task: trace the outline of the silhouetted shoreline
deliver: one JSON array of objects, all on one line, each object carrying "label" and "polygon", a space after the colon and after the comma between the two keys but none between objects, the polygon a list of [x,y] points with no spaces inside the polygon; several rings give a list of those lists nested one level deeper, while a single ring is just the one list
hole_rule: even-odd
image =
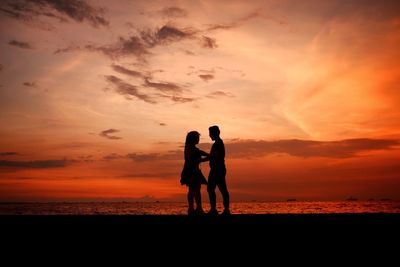
[{"label": "silhouetted shoreline", "polygon": [[264,234],[276,234],[280,231],[285,233],[292,232],[298,232],[319,229],[326,231],[346,231],[350,232],[377,231],[397,231],[400,224],[400,213],[346,213],[340,214],[333,214],[245,214],[213,217],[205,216],[169,215],[4,215],[0,216],[0,228],[6,235],[13,231],[17,234],[25,232],[29,233],[53,231],[63,233],[69,233],[84,232],[85,234],[96,233],[99,229],[104,234],[108,233],[141,234],[146,234],[166,235],[178,232],[192,231],[194,229],[199,232],[211,232],[215,231],[220,233],[241,232]]},{"label": "silhouetted shoreline", "polygon": [[[346,251],[352,251],[356,248],[390,250],[400,237],[400,213],[366,213],[348,214],[294,214],[234,215],[214,218],[205,216],[200,217],[183,215],[8,215],[0,216],[0,233],[3,242],[17,248],[21,251],[54,251],[58,253],[67,253],[71,247],[81,251],[94,250],[98,258],[98,251],[102,251],[107,255],[110,250],[125,251],[137,257],[139,251],[143,253],[162,253],[179,257],[188,253],[198,253],[192,251],[220,251],[222,247],[237,251],[238,255],[253,255],[256,251],[264,251],[268,248],[287,253],[302,250],[317,249],[324,250],[328,247],[336,247]],[[197,239],[195,244],[188,246],[187,241]],[[308,242],[312,245],[305,246]]]}]

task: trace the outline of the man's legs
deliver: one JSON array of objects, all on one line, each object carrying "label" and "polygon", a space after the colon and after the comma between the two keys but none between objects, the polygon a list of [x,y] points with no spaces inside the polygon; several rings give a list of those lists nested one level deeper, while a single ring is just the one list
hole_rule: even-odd
[{"label": "man's legs", "polygon": [[224,208],[226,211],[229,211],[230,198],[226,183],[225,179],[218,184],[218,187],[221,193],[223,198],[223,202]]},{"label": "man's legs", "polygon": [[215,181],[213,181],[212,177],[209,177],[208,183],[207,186],[207,191],[209,195],[210,207],[211,207],[210,210],[216,210],[216,192],[215,194],[216,185]]},{"label": "man's legs", "polygon": [[220,192],[221,192],[223,200],[224,210],[223,214],[228,215],[230,214],[229,206],[230,202],[230,198],[226,183],[226,169],[224,168],[222,168],[219,173],[218,182],[218,187]]}]

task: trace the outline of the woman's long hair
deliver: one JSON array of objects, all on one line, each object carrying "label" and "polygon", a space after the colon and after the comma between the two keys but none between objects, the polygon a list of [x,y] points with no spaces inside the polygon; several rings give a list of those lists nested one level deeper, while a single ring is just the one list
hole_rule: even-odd
[{"label": "woman's long hair", "polygon": [[196,145],[199,141],[199,138],[200,134],[196,131],[190,131],[187,135],[186,137],[185,146],[192,146]]}]

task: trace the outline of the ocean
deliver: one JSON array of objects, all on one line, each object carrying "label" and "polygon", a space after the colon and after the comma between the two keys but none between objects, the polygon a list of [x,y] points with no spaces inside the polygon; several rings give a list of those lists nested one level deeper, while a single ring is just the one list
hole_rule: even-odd
[{"label": "ocean", "polygon": [[[187,210],[187,203],[181,202],[40,202],[10,203],[4,202],[0,204],[0,215],[179,215],[186,214]],[[231,203],[231,210],[232,214],[319,214],[342,213],[400,213],[400,201],[384,200],[386,201],[296,201],[274,202],[247,202]],[[204,203],[204,209],[206,212],[209,208],[208,203]],[[219,211],[224,210],[220,204],[218,207]]]}]

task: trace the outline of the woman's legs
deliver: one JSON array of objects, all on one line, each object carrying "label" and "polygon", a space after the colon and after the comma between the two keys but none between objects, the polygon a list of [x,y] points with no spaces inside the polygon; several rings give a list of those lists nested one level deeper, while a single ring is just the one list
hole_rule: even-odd
[{"label": "woman's legs", "polygon": [[188,198],[189,209],[188,213],[191,214],[193,211],[194,213],[194,200],[196,203],[196,213],[200,214],[204,213],[202,206],[201,195],[201,185],[199,184],[200,185],[189,186],[189,191],[187,196]]},{"label": "woman's legs", "polygon": [[195,209],[200,212],[204,211],[203,210],[202,208],[201,193],[201,185],[200,185],[196,188],[195,193],[195,199],[197,208]]},{"label": "woman's legs", "polygon": [[194,192],[193,188],[189,186],[189,189],[187,194],[188,206],[188,213],[189,215],[193,213],[194,211]]}]

